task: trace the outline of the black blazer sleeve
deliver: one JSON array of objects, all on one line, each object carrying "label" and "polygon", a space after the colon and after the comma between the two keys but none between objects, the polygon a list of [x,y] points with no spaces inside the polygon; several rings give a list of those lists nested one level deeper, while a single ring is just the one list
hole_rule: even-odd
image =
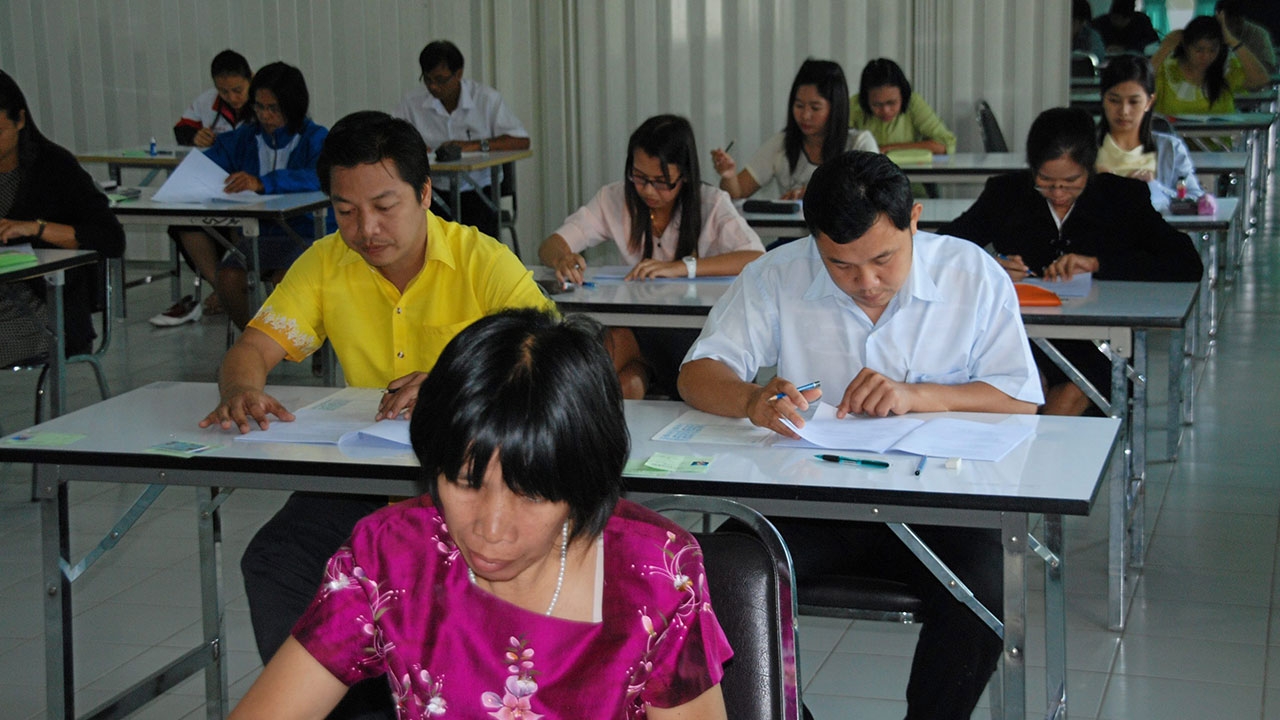
[{"label": "black blazer sleeve", "polygon": [[109,207],[109,201],[92,177],[79,164],[70,152],[52,142],[46,142],[23,177],[10,215],[12,219],[31,220],[39,219],[74,226],[79,248],[94,250],[107,257],[121,257],[125,248],[125,236],[123,228]]},{"label": "black blazer sleeve", "polygon": [[[1091,252],[1085,248],[1078,250],[1083,254],[1092,254],[1099,259],[1100,270],[1094,275],[1100,279],[1158,281],[1198,281],[1204,271],[1199,254],[1188,236],[1169,225],[1151,205],[1148,187],[1142,182],[1103,173],[1093,179],[1088,203],[1080,201],[1076,210],[1087,210],[1090,217],[1100,224],[1100,238]],[[1069,216],[1067,226],[1074,227],[1073,218]]]}]

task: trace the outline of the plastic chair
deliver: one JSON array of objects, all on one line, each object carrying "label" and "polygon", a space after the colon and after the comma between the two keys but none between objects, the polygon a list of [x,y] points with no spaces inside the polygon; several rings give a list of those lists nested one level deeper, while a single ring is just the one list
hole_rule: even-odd
[{"label": "plastic chair", "polygon": [[985,152],[1008,152],[1009,150],[995,116],[986,100],[978,100],[975,106],[977,122],[979,127]]},{"label": "plastic chair", "polygon": [[[694,533],[703,551],[703,560],[715,612],[735,653],[726,665],[722,687],[729,718],[748,720],[798,720],[801,710],[796,625],[795,594],[790,555],[783,540],[771,523],[755,510],[725,498],[675,495],[650,499],[642,504],[658,512],[679,511],[703,514],[703,531]],[[710,515],[726,516],[737,521],[732,532],[711,532]]]},{"label": "plastic chair", "polygon": [[1098,74],[1098,69],[1099,59],[1091,53],[1076,50],[1071,53],[1070,70],[1072,78],[1096,78]]},{"label": "plastic chair", "polygon": [[499,235],[504,228],[511,233],[512,247],[517,257],[521,257],[516,228],[516,220],[518,208],[515,160],[502,164],[502,179],[499,189],[499,199],[509,197],[511,201],[511,210],[498,207],[499,221]]}]

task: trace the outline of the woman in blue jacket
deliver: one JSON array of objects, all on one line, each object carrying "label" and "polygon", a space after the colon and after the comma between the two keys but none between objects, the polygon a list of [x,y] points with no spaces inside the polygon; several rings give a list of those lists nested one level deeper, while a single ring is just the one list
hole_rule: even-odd
[{"label": "woman in blue jacket", "polygon": [[[309,94],[301,71],[281,61],[264,66],[255,74],[249,89],[254,117],[235,130],[221,134],[205,152],[207,156],[229,173],[224,189],[228,192],[252,191],[264,194],[277,194],[318,191],[320,187],[315,164],[328,131],[308,118]],[[234,323],[243,330],[255,310],[249,305],[245,256],[250,250],[247,241],[236,237],[238,253],[229,253],[219,262],[220,247],[200,228],[173,228],[170,233],[180,240],[184,252],[201,275],[214,283],[219,298]],[[314,241],[314,223],[311,214],[290,219],[287,226],[264,226],[258,239],[259,267],[265,279],[278,281],[296,258]],[[188,296],[164,313],[150,320],[161,327],[200,319],[202,308]]]}]

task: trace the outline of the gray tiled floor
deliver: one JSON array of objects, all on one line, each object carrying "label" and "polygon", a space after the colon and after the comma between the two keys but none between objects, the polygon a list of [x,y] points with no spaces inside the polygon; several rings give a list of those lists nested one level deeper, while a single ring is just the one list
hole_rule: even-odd
[{"label": "gray tiled floor", "polygon": [[[1269,214],[1231,291],[1217,346],[1209,360],[1196,366],[1203,382],[1196,400],[1196,424],[1184,434],[1179,460],[1150,465],[1147,524],[1150,531],[1148,564],[1131,600],[1129,626],[1121,633],[1106,630],[1105,508],[1067,523],[1070,715],[1101,720],[1204,718],[1280,718],[1280,597],[1275,583],[1280,559],[1280,443],[1276,443],[1280,395],[1279,227]],[[195,642],[199,630],[194,563],[195,541],[190,489],[169,489],[121,544],[129,552],[109,554],[76,583],[77,706],[87,711],[156,666],[176,657]],[[903,717],[902,697],[917,629],[911,626],[802,617],[802,669],[807,703],[818,719]],[[43,716],[44,686],[37,507],[29,501],[29,467],[0,465],[0,716],[21,720]],[[157,331],[144,318],[168,305],[167,283],[134,288],[129,295],[131,315],[118,329],[107,367],[115,393],[159,379],[212,380],[225,343],[224,318]],[[253,530],[281,503],[281,493],[238,491],[224,509],[223,568],[232,697],[239,697],[259,671],[236,561]],[[71,487],[75,521],[70,542],[79,554],[92,547],[140,488],[80,484]],[[30,425],[34,374],[0,374],[0,425],[11,431]],[[197,677],[183,683],[134,717],[162,719],[203,718],[203,681]],[[1036,673],[1043,665],[1041,594],[1031,593],[1028,706],[1044,702]],[[72,369],[71,407],[92,403],[97,395],[86,367]],[[284,367],[272,380],[284,383],[315,383],[309,363]],[[1153,358],[1153,418],[1163,418],[1163,359]],[[1164,430],[1152,431],[1152,448],[1163,449]]]}]

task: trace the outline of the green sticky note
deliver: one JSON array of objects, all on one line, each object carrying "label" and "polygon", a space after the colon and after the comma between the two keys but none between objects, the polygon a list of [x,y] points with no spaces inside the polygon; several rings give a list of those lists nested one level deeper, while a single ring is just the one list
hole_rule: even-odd
[{"label": "green sticky note", "polygon": [[174,440],[147,448],[146,452],[181,457],[189,457],[222,447],[221,445]]},{"label": "green sticky note", "polygon": [[657,469],[647,466],[644,460],[638,459],[631,459],[624,468],[624,475],[635,477],[664,477],[668,475],[670,471]]},{"label": "green sticky note", "polygon": [[44,432],[35,433],[20,433],[4,438],[2,442],[8,445],[33,445],[49,447],[65,446],[85,438],[84,434]]},{"label": "green sticky note", "polygon": [[659,452],[653,454],[649,459],[644,462],[645,466],[654,470],[675,471],[679,469],[685,464],[685,460],[684,456]]}]

